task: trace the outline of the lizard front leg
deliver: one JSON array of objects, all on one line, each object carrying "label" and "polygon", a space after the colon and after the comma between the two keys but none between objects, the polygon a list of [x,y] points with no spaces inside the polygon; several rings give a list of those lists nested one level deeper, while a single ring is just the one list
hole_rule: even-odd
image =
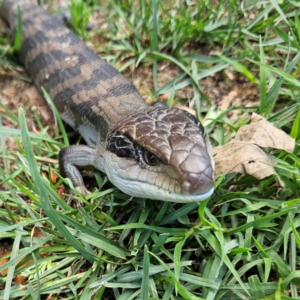
[{"label": "lizard front leg", "polygon": [[96,150],[88,146],[84,145],[72,145],[62,149],[59,153],[59,164],[60,174],[64,177],[70,179],[73,185],[78,191],[84,195],[88,195],[90,193],[84,185],[83,179],[77,167],[92,165],[93,167],[95,159]]}]

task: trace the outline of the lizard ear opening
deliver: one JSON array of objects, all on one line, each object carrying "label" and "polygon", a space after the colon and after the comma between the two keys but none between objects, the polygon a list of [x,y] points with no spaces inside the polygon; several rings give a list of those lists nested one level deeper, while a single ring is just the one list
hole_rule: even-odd
[{"label": "lizard ear opening", "polygon": [[136,153],[134,145],[131,139],[122,133],[114,132],[109,135],[107,143],[107,150],[115,154],[119,157],[130,158],[136,158]]}]

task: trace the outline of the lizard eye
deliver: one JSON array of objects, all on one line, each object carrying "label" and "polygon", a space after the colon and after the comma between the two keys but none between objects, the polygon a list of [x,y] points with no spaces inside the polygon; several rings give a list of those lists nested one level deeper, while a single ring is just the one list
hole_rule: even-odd
[{"label": "lizard eye", "polygon": [[145,162],[149,165],[152,166],[156,165],[158,161],[157,157],[151,153],[145,150],[143,155],[144,157]]}]

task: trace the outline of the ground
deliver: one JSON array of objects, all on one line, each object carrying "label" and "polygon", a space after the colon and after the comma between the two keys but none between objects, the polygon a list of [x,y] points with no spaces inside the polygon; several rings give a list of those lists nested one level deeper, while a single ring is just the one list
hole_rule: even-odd
[{"label": "ground", "polygon": [[[296,6],[290,2],[274,3],[219,1],[176,1],[137,1],[133,0],[117,1],[81,1],[77,0],[71,9],[79,19],[74,28],[92,49],[122,72],[136,86],[149,106],[156,100],[170,102],[174,96],[173,106],[186,109],[195,114],[198,108],[199,118],[205,125],[214,149],[223,150],[221,167],[236,163],[238,172],[217,171],[215,193],[207,202],[179,204],[130,197],[114,188],[103,174],[94,170],[86,171],[90,190],[95,189],[80,208],[66,202],[64,185],[58,174],[57,153],[65,145],[64,136],[44,98],[32,83],[12,49],[7,25],[0,18],[0,115],[2,123],[0,127],[0,145],[2,152],[0,175],[0,299],[28,299],[33,289],[36,299],[146,299],[204,299],[208,300],[247,299],[287,300],[299,298],[300,203],[299,198],[299,106],[299,63],[300,59],[298,39],[300,28]],[[256,172],[258,176],[240,175],[257,161],[261,162],[260,152],[270,160],[262,164],[273,169],[265,177],[261,168]],[[55,14],[66,11],[66,0],[43,1],[46,9]],[[29,132],[33,134],[27,141],[22,118],[16,119],[20,107],[24,108]],[[156,92],[179,75],[183,78],[160,93]],[[91,7],[93,11],[87,24],[80,19]],[[22,129],[22,139],[19,130],[15,133],[12,128]],[[77,135],[70,143],[78,143]],[[157,77],[153,75],[157,63]],[[153,26],[157,20],[158,30]]]}]

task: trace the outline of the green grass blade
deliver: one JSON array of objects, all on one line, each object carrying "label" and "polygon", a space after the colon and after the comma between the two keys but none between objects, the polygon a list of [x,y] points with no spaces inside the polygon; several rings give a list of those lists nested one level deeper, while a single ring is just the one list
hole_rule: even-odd
[{"label": "green grass blade", "polygon": [[261,283],[257,275],[252,275],[254,276],[250,276],[248,280],[249,281],[249,285],[251,290],[251,295],[256,299],[265,299],[265,295],[262,284]]},{"label": "green grass blade", "polygon": [[18,6],[17,17],[17,24],[15,36],[13,49],[17,52],[19,51],[21,47],[22,35],[22,13],[20,9],[20,6]]},{"label": "green grass blade", "polygon": [[[152,11],[153,21],[152,19],[153,25],[153,32],[152,47],[152,51],[157,52],[158,50],[158,19],[157,4],[157,0],[153,0],[151,1],[152,5]],[[155,92],[157,89],[158,91],[158,85],[157,81],[158,73],[158,65],[157,60],[154,60],[153,63],[153,84]]]},{"label": "green grass blade", "polygon": [[296,141],[300,140],[300,108],[297,114],[293,123],[293,124],[291,132],[291,137],[293,137]]},{"label": "green grass blade", "polygon": [[219,57],[221,58],[229,64],[233,66],[235,70],[239,72],[249,79],[252,83],[256,84],[259,82],[257,78],[251,73],[247,67],[236,61],[230,58],[224,56],[220,54]]},{"label": "green grass blade", "polygon": [[[260,66],[260,106],[259,110],[262,115],[264,111],[264,110],[266,106],[266,98],[267,76],[266,69],[264,66]],[[260,62],[265,63],[264,49],[262,46],[261,36],[260,39]]]},{"label": "green grass blade", "polygon": [[149,270],[150,262],[148,250],[146,245],[145,244],[144,251],[144,255],[143,270],[143,274],[141,288],[141,299],[148,299],[149,295]]},{"label": "green grass blade", "polygon": [[[4,300],[9,300],[11,291],[13,277],[15,270],[16,264],[12,264],[9,267],[7,275],[5,288],[4,293]],[[23,234],[23,232],[18,230],[17,229],[16,234],[14,241],[13,248],[11,254],[11,261],[9,262],[12,262],[12,260],[16,259],[17,256],[19,251],[21,238]]]},{"label": "green grass blade", "polygon": [[37,194],[40,196],[42,208],[46,214],[60,232],[74,247],[76,249],[84,256],[87,260],[92,261],[94,260],[94,255],[88,252],[70,233],[58,217],[55,211],[52,207],[49,200],[46,188],[38,170],[34,156],[31,143],[29,137],[26,123],[24,113],[21,108],[19,111],[19,120],[21,128],[22,137],[25,151],[26,151],[28,163],[31,171],[31,175],[36,189]]}]

